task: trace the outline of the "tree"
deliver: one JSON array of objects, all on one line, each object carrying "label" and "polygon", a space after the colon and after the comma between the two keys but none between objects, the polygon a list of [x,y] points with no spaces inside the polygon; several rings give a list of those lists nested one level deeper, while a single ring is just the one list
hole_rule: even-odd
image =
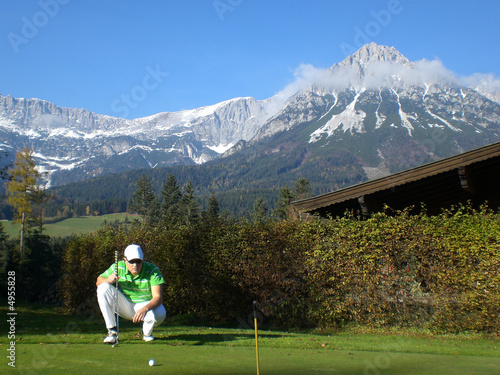
[{"label": "tree", "polygon": [[4,230],[2,223],[0,221],[0,288],[2,288],[2,291],[0,291],[0,296],[4,296],[8,286],[8,271],[13,271],[12,263],[13,259],[13,246],[7,243],[8,241],[8,237]]},{"label": "tree", "polygon": [[0,272],[3,272],[2,273],[6,270],[6,266],[4,265],[7,263],[8,253],[7,255],[8,250],[6,244],[8,237],[4,230],[2,222],[0,222],[0,263],[3,263],[4,267],[0,267]]},{"label": "tree", "polygon": [[211,192],[208,203],[206,211],[204,212],[204,216],[207,221],[211,223],[212,223],[218,220],[220,216],[219,217],[220,211],[219,204],[215,196],[214,192]]},{"label": "tree", "polygon": [[289,218],[289,211],[290,203],[295,200],[304,199],[310,197],[311,191],[309,180],[305,178],[301,177],[294,183],[294,187],[292,191],[288,186],[280,189],[279,193],[279,197],[276,205],[275,212],[278,218],[283,220]]},{"label": "tree", "polygon": [[184,223],[189,226],[194,224],[198,221],[199,217],[199,209],[198,204],[195,198],[194,192],[194,188],[191,182],[192,181],[188,181],[185,188],[185,191],[181,199],[182,204],[182,208],[184,219]]},{"label": "tree", "polygon": [[153,185],[144,172],[137,183],[137,188],[134,194],[130,205],[130,209],[141,216],[142,225],[154,225],[157,223],[159,214],[159,203],[155,193]]},{"label": "tree", "polygon": [[294,185],[294,188],[293,199],[296,200],[302,199],[309,198],[311,194],[311,190],[309,180],[303,177],[302,177],[298,179]]},{"label": "tree", "polygon": [[279,194],[278,203],[277,201],[275,212],[279,219],[283,219],[283,220],[288,218],[288,211],[290,203],[291,202],[293,198],[293,194],[291,189],[287,187],[285,187],[280,189]]},{"label": "tree", "polygon": [[11,178],[6,184],[7,199],[8,203],[14,207],[16,220],[21,222],[20,250],[22,259],[24,255],[24,240],[26,227],[26,223],[31,220],[36,221],[32,214],[34,205],[43,201],[44,197],[46,196],[41,187],[38,183],[41,177],[41,173],[36,168],[35,162],[33,158],[33,150],[29,148],[25,148],[17,153],[15,158],[14,165],[9,172]]},{"label": "tree", "polygon": [[169,173],[163,185],[162,192],[161,191],[162,199],[162,207],[161,220],[162,224],[169,228],[178,225],[181,219],[181,204],[182,194],[179,186],[178,185],[177,180],[173,174]]},{"label": "tree", "polygon": [[252,218],[253,223],[260,223],[265,221],[266,219],[267,211],[267,207],[265,202],[263,198],[259,196],[254,203]]},{"label": "tree", "polygon": [[7,236],[5,232],[1,221],[0,224],[0,251],[3,250],[4,250],[5,244],[6,239],[7,241]]},{"label": "tree", "polygon": [[0,180],[6,180],[8,177],[8,172],[11,167],[12,166],[8,163],[6,163],[2,162],[2,159],[4,159],[8,157],[8,153],[5,151],[0,151]]},{"label": "tree", "polygon": [[[0,265],[1,263],[0,270],[1,274],[4,275],[7,269],[9,261],[9,257],[8,250],[6,246],[6,242],[8,238],[4,230],[2,222],[0,220]],[[7,174],[9,169],[9,165],[4,165],[0,162],[0,180],[4,180],[7,179]],[[7,156],[7,153],[3,150],[0,154],[0,161],[2,158]],[[0,285],[4,285],[3,283]]]}]

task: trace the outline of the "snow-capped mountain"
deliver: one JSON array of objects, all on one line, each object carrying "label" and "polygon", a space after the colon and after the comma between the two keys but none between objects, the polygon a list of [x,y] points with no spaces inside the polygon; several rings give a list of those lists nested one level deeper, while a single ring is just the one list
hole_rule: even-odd
[{"label": "snow-capped mountain", "polygon": [[372,43],[363,47],[351,56],[327,69],[322,71],[309,67],[304,68],[304,87],[285,102],[283,109],[262,127],[252,141],[261,141],[273,135],[292,131],[296,127],[302,127],[300,134],[307,139],[309,149],[335,149],[344,148],[362,155],[360,160],[368,172],[372,168],[386,169],[385,173],[398,171],[439,158],[444,157],[500,140],[500,104],[491,95],[487,96],[472,88],[467,87],[437,61],[425,61],[411,62],[393,47],[380,46]]},{"label": "snow-capped mountain", "polygon": [[265,109],[265,102],[259,102],[252,98],[237,98],[206,107],[176,112],[165,112],[144,118],[130,120],[91,113],[84,109],[62,108],[46,101],[35,99],[18,99],[8,96],[0,96],[0,132],[2,141],[0,148],[15,151],[27,146],[34,148],[37,165],[43,170],[50,173],[54,184],[64,183],[67,177],[73,175],[69,180],[76,180],[125,169],[183,164],[200,164],[213,159],[241,140],[250,140],[269,116]]},{"label": "snow-capped mountain", "polygon": [[298,70],[297,81],[272,98],[260,101],[250,97],[234,99],[197,109],[175,112],[164,112],[148,117],[130,120],[95,114],[83,109],[62,108],[46,101],[35,99],[19,99],[0,95],[0,149],[15,151],[27,146],[34,148],[37,164],[50,173],[51,185],[57,185],[90,177],[135,168],[204,163],[224,155],[233,155],[260,144],[276,153],[300,147],[307,150],[304,157],[316,157],[340,150],[348,150],[355,155],[369,177],[400,170],[500,140],[500,104],[494,99],[499,91],[485,80],[463,83],[437,61],[410,61],[394,48],[370,43],[349,57],[327,69],[319,69],[305,65]]}]

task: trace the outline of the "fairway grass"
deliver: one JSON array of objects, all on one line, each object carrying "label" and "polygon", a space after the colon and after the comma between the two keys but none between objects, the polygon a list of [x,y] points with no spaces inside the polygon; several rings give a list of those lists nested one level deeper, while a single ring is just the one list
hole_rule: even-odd
[{"label": "fairway grass", "polygon": [[[173,319],[169,319],[155,330],[156,341],[152,343],[143,343],[139,325],[126,321],[120,321],[120,343],[115,348],[102,343],[105,332],[101,316],[89,313],[81,316],[63,315],[53,308],[24,306],[16,308],[16,368],[20,373],[37,374],[91,374],[95,373],[120,374],[154,373],[165,374],[256,374],[256,352],[254,332],[249,326],[244,328],[223,328],[177,325]],[[453,335],[439,336],[428,333],[390,332],[386,331],[368,332],[360,328],[322,335],[318,334],[264,330],[259,330],[260,374],[493,374],[500,374],[500,339],[483,335]],[[9,351],[6,319],[2,319],[2,338],[0,346],[4,353]],[[4,354],[0,369],[0,373],[9,373],[8,359]],[[152,357],[157,363],[152,367],[148,366],[148,362]],[[0,312],[7,318],[7,308],[1,307]]]}]

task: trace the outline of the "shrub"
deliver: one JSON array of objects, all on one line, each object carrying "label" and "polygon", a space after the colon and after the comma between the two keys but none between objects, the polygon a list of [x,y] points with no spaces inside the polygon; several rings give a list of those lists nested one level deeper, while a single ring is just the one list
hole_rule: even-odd
[{"label": "shrub", "polygon": [[341,326],[352,323],[376,326],[398,326],[427,327],[439,332],[457,332],[465,330],[495,332],[499,331],[500,281],[500,216],[483,207],[477,211],[467,207],[460,207],[437,216],[410,215],[410,211],[378,213],[363,221],[349,215],[335,220],[289,221],[260,223],[221,221],[178,227],[171,230],[135,228],[131,230],[109,227],[92,235],[75,238],[66,249],[64,256],[64,291],[66,307],[76,311],[86,300],[95,307],[95,278],[112,263],[115,249],[123,250],[130,242],[143,246],[145,257],[160,267],[166,281],[164,288],[165,302],[169,315],[189,314],[200,319],[219,322],[236,321],[237,317],[245,317],[250,311],[251,302],[256,299],[266,322],[284,327],[324,327]]}]

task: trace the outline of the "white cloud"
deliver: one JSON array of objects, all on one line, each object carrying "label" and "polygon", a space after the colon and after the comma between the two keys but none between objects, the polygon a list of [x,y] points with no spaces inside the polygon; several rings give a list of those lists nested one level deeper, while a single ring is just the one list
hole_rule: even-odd
[{"label": "white cloud", "polygon": [[67,126],[67,121],[63,118],[57,115],[51,114],[39,114],[33,121],[33,127],[36,128],[48,129],[53,128],[58,128]]},{"label": "white cloud", "polygon": [[314,86],[323,88],[328,91],[335,90],[341,90],[349,86],[355,79],[355,72],[346,68],[344,75],[339,72],[334,73],[329,69],[316,68],[310,64],[301,64],[294,72],[294,76],[295,80],[277,93],[267,105],[266,111],[269,113],[275,113],[281,109],[286,100],[297,93]]},{"label": "white cloud", "polygon": [[461,82],[466,86],[476,90],[495,102],[500,103],[500,79],[493,74],[476,73],[470,76],[464,77],[461,78]]},{"label": "white cloud", "polygon": [[361,67],[354,65],[336,65],[332,68],[328,69],[317,68],[309,64],[302,64],[294,72],[295,80],[274,96],[277,101],[282,103],[296,93],[314,86],[320,87],[330,91],[339,91],[350,87],[372,89],[382,87],[393,87],[403,83],[410,85],[418,85],[434,83],[459,83],[453,72],[449,70],[438,60],[420,60],[408,65],[385,61],[370,63]]},{"label": "white cloud", "polygon": [[330,92],[338,92],[350,87],[358,89],[376,89],[382,87],[397,87],[402,84],[409,85],[428,85],[436,83],[467,86],[478,91],[492,100],[500,103],[500,79],[492,74],[475,74],[469,77],[459,78],[451,71],[445,67],[439,59],[430,60],[424,59],[406,64],[385,61],[369,63],[365,65],[349,65],[337,64],[328,69],[318,68],[310,64],[302,64],[294,70],[294,81],[280,91],[266,103],[266,110],[268,114],[273,115],[277,113],[288,99],[297,93],[314,87]]},{"label": "white cloud", "polygon": [[449,70],[444,66],[440,60],[428,60],[424,59],[418,61],[412,62],[414,70],[408,70],[404,78],[410,82],[411,82],[413,78],[415,84],[430,83],[443,83],[454,84],[459,83],[454,73]]}]

